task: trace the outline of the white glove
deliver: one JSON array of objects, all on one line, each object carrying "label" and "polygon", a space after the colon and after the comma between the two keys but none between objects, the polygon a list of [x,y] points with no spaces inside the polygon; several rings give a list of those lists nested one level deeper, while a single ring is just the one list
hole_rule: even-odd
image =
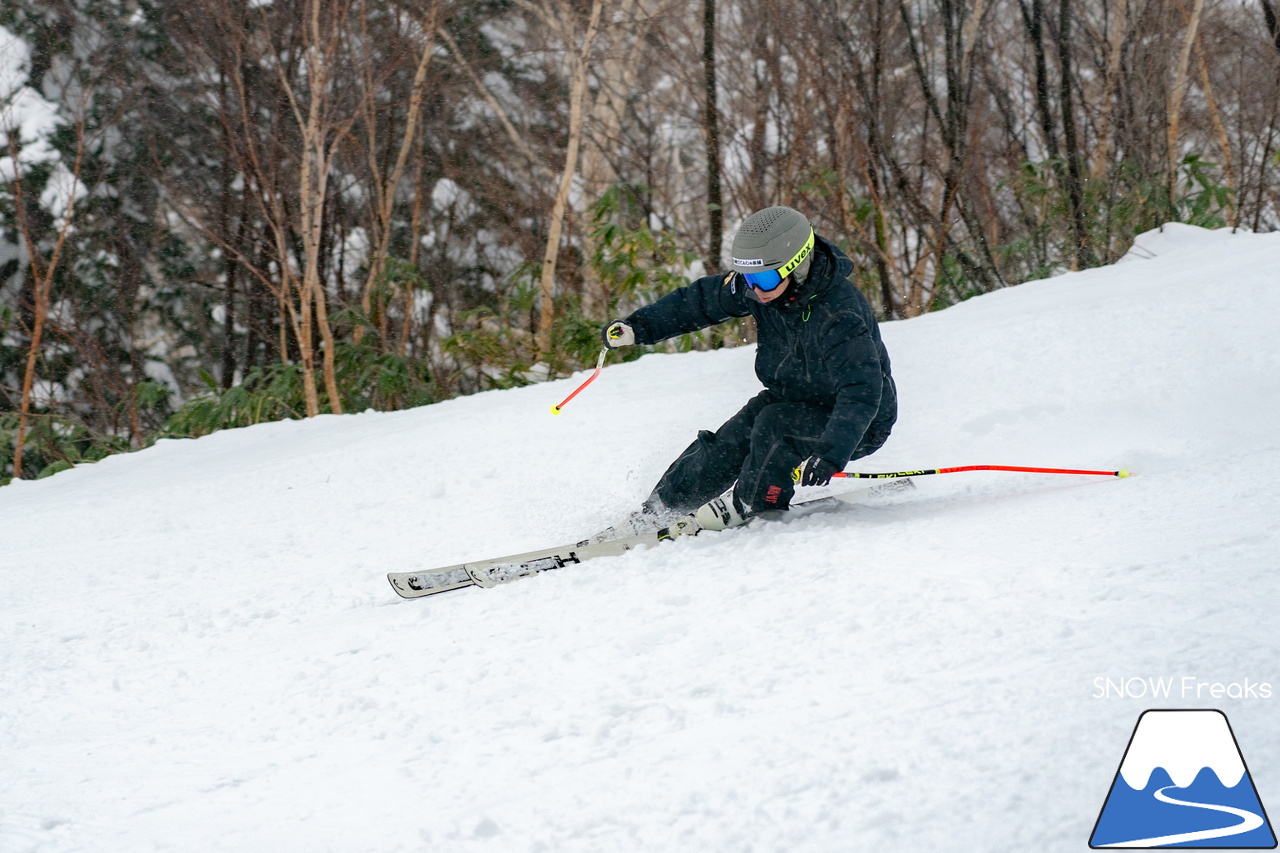
[{"label": "white glove", "polygon": [[621,320],[614,320],[602,329],[602,338],[606,348],[613,349],[634,345],[636,342],[634,330],[630,325]]}]

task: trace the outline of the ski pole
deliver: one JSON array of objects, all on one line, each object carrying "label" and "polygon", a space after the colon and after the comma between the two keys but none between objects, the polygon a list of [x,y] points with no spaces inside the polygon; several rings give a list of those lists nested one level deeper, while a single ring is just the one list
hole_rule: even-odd
[{"label": "ski pole", "polygon": [[879,473],[839,472],[832,476],[856,479],[883,479],[984,470],[991,471],[1110,476],[1122,478],[1132,476],[1126,468],[1114,471],[1035,467],[993,465],[972,465],[953,467],[926,469],[910,471]]},{"label": "ski pole", "polygon": [[574,397],[588,386],[601,372],[608,351],[608,347],[601,350],[595,369],[589,378],[585,381],[566,398],[560,404],[551,406],[551,411],[554,416],[560,414],[563,407],[569,403]]}]

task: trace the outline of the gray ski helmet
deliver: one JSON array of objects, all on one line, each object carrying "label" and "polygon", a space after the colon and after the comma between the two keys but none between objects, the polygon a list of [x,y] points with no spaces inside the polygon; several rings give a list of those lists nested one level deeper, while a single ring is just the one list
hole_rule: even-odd
[{"label": "gray ski helmet", "polygon": [[776,269],[781,277],[786,277],[808,257],[814,246],[814,231],[807,218],[797,211],[787,206],[773,206],[758,211],[748,216],[737,230],[732,243],[732,265],[739,273],[753,273]]}]

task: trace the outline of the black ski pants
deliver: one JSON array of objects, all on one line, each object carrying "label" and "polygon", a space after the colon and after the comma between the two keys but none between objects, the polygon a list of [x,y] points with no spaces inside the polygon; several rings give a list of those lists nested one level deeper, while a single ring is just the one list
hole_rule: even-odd
[{"label": "black ski pants", "polygon": [[[753,512],[787,509],[794,492],[793,471],[803,460],[821,451],[820,440],[831,413],[830,409],[821,405],[783,401],[767,389],[756,396],[715,432],[701,430],[696,438],[669,467],[653,490],[653,496],[670,509],[687,513],[725,491],[736,482],[735,495],[743,506]],[[883,445],[887,436],[864,436],[851,458],[856,459],[870,454]]]}]

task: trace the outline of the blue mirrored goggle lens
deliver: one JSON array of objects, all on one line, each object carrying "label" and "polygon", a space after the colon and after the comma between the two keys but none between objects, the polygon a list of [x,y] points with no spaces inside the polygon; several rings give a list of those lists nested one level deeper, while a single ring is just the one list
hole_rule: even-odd
[{"label": "blue mirrored goggle lens", "polygon": [[764,292],[768,292],[777,288],[782,281],[782,277],[776,269],[757,272],[740,273],[748,284],[748,285],[757,290]]}]

